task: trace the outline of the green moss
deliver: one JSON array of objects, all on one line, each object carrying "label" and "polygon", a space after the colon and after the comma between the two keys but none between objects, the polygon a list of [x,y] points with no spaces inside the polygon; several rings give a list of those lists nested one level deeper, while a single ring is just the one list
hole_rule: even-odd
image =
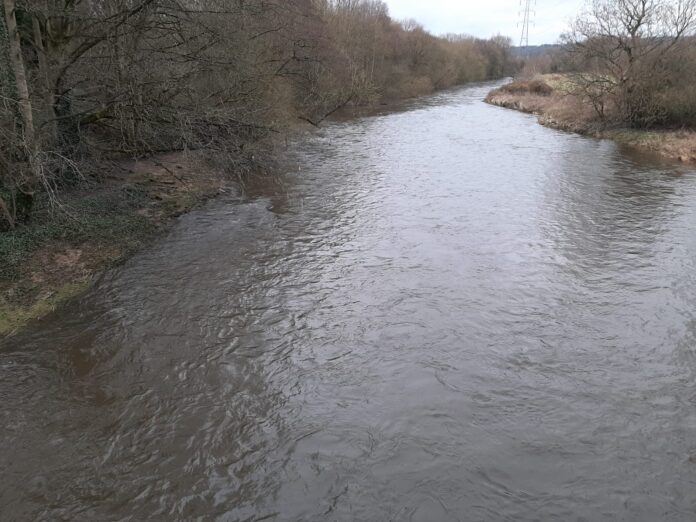
[{"label": "green moss", "polygon": [[92,195],[80,197],[74,196],[65,201],[63,208],[57,209],[50,208],[47,201],[40,201],[31,222],[14,230],[0,233],[0,280],[13,281],[20,277],[23,264],[31,253],[49,241],[64,241],[77,244],[86,241],[109,241],[127,250],[138,245],[153,227],[152,223],[144,216],[136,212],[148,203],[146,192],[127,186],[117,190],[105,191]]},{"label": "green moss", "polygon": [[70,283],[66,284],[56,290],[44,298],[39,300],[28,306],[17,306],[0,304],[0,336],[4,336],[9,335],[23,327],[30,321],[44,316],[53,311],[63,302],[84,292],[89,287],[90,281],[82,281],[84,282]]},{"label": "green moss", "polygon": [[656,146],[666,141],[666,134],[652,131],[636,130],[612,130],[601,133],[605,137],[627,145],[638,146]]},{"label": "green moss", "polygon": [[[169,218],[179,215],[198,206],[215,192],[194,186],[172,195],[156,193],[151,185],[128,184],[110,188],[102,187],[94,191],[75,192],[62,195],[62,209],[50,209],[47,199],[38,201],[31,222],[11,231],[0,232],[0,303],[0,337],[11,335],[31,321],[48,314],[65,301],[81,293],[89,286],[92,275],[98,271],[116,265],[143,245],[156,229]],[[46,267],[46,282],[36,282],[29,272],[42,274],[42,267],[27,265],[33,254],[41,251],[50,254],[53,249],[71,245],[92,253],[87,270],[68,273],[63,280],[51,273],[51,267]],[[42,258],[33,258],[34,264]]]},{"label": "green moss", "polygon": [[204,195],[196,191],[192,191],[180,194],[175,198],[169,200],[161,204],[161,208],[165,215],[172,216],[177,216],[189,211],[198,206],[205,200]]}]

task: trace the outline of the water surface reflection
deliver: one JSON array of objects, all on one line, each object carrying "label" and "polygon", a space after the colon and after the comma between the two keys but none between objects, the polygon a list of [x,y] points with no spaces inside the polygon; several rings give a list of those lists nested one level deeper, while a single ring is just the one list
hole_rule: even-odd
[{"label": "water surface reflection", "polygon": [[487,85],[447,92],[413,104],[408,110],[335,123],[293,146],[287,175],[266,185],[250,187],[251,199],[216,202],[183,218],[166,238],[103,278],[92,292],[0,347],[0,517],[4,520],[616,520],[693,520],[696,515],[695,371],[696,179],[693,172],[622,152],[612,144],[538,127],[532,117],[482,104]]}]

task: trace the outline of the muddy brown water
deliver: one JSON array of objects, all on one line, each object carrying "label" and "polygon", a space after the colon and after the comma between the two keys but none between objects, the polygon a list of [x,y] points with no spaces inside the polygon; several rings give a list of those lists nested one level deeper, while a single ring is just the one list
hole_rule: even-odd
[{"label": "muddy brown water", "polygon": [[490,85],[476,85],[420,100],[401,111],[335,123],[292,145],[286,175],[242,201],[219,200],[182,218],[170,233],[122,267],[106,274],[88,294],[0,346],[0,520],[133,521],[159,520],[396,521],[696,520],[696,171],[621,152],[616,145],[537,126],[533,117],[481,103]]}]

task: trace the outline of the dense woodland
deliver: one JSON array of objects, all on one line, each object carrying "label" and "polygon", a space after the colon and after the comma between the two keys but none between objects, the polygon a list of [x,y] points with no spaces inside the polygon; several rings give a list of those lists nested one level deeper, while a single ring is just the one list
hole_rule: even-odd
[{"label": "dense woodland", "polygon": [[2,0],[0,39],[0,228],[11,229],[27,223],[38,201],[59,201],[61,192],[71,186],[96,183],[100,174],[100,159],[205,148],[225,157],[231,170],[250,169],[254,144],[295,124],[316,125],[342,107],[373,104],[423,94],[465,82],[501,77],[511,73],[510,40],[500,37],[485,41],[463,36],[434,37],[413,21],[393,21],[384,2],[373,0]]}]

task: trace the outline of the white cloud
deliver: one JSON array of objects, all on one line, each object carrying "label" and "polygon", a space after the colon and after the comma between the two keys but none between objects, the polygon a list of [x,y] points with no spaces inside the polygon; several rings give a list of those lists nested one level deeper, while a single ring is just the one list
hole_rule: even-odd
[{"label": "white cloud", "polygon": [[[489,37],[498,33],[512,37],[515,44],[519,42],[521,30],[519,25],[521,8],[519,0],[385,0],[394,19],[414,18],[434,34],[453,33],[465,33],[480,37]],[[579,12],[584,2],[583,0],[537,0],[533,7],[533,24],[530,28],[530,44],[555,43],[566,28],[570,19]]]}]

